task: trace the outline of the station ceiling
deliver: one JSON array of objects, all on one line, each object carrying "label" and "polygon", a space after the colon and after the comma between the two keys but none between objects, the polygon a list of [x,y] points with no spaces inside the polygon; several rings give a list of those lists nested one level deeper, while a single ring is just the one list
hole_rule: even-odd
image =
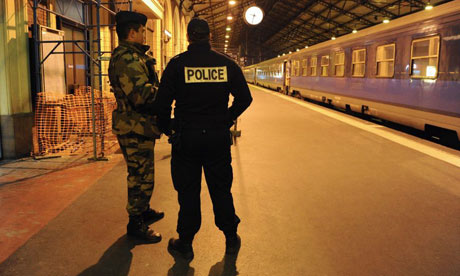
[{"label": "station ceiling", "polygon": [[[208,21],[212,35],[212,44],[215,49],[224,52],[226,35],[229,35],[227,53],[238,58],[245,57],[247,64],[254,63],[277,56],[277,55],[316,44],[331,39],[333,35],[337,37],[375,25],[380,24],[385,19],[392,20],[424,9],[429,4],[434,6],[451,1],[441,0],[372,0],[368,1],[356,0],[265,0],[236,0],[232,6],[229,0],[188,0],[184,7]],[[264,19],[258,26],[248,26],[243,19],[243,14],[246,8],[254,5],[259,6],[264,12]],[[232,20],[226,19],[230,14],[233,18]],[[227,31],[228,26],[231,30]]]}]

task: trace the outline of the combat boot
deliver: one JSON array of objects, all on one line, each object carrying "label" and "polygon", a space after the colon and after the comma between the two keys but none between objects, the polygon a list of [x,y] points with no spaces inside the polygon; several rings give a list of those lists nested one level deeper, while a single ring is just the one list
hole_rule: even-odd
[{"label": "combat boot", "polygon": [[239,235],[235,233],[233,234],[226,235],[226,249],[225,254],[229,255],[233,255],[238,253],[241,246],[241,239]]},{"label": "combat boot", "polygon": [[127,234],[130,236],[138,238],[148,243],[156,243],[160,242],[162,238],[160,233],[154,231],[150,229],[149,228],[147,224],[145,224],[145,223],[142,216],[130,216],[129,218],[129,222],[127,226]]},{"label": "combat boot", "polygon": [[143,219],[146,224],[150,224],[159,220],[163,218],[164,216],[164,212],[160,211],[157,211],[153,209],[149,208],[149,209],[143,212],[142,215]]},{"label": "combat boot", "polygon": [[194,255],[193,248],[191,243],[186,243],[184,242],[180,239],[171,238],[169,241],[168,248],[168,252],[175,258],[179,257],[187,261],[191,261],[194,257]]}]

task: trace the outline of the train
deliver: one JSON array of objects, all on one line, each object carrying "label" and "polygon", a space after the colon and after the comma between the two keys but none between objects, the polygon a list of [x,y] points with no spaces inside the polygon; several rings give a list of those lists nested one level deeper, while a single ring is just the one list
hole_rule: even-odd
[{"label": "train", "polygon": [[456,0],[435,7],[431,10],[425,10],[349,34],[286,54],[252,65],[242,68],[247,82],[287,94],[296,96],[333,107],[410,127],[423,131],[429,137],[445,140],[449,144],[459,146],[460,126],[460,1]]}]

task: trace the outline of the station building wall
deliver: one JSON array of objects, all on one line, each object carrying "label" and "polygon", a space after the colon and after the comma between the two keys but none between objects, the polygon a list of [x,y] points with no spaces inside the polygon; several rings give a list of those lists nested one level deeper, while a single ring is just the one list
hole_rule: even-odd
[{"label": "station building wall", "polygon": [[[30,69],[33,62],[31,42],[32,35],[31,28],[33,21],[33,10],[29,0],[0,0],[0,159],[14,159],[29,155],[32,150],[33,105],[35,93],[32,92],[33,83]],[[162,72],[171,58],[187,49],[186,25],[192,17],[179,8],[179,0],[149,0],[160,8],[161,14],[148,13],[148,19],[146,37],[146,42],[150,47],[150,53],[157,61],[156,69],[161,78]],[[87,75],[91,65],[96,73],[98,71],[92,64],[87,64],[86,58],[81,54],[70,53],[65,55],[65,73],[66,93],[71,93],[74,88],[80,86],[91,86]],[[39,9],[37,13],[37,20],[38,24],[54,29],[58,29],[64,32],[66,40],[71,39],[80,39],[84,37],[83,27]],[[101,26],[101,51],[111,52],[118,44],[118,39],[114,27]],[[66,0],[48,0],[39,5],[50,10],[57,11],[60,4],[73,2]],[[114,17],[101,9],[100,16],[100,21],[102,25],[114,23]],[[107,75],[110,53],[104,53],[102,63],[102,73]],[[110,91],[110,84],[107,76],[103,76],[102,83],[102,90]],[[72,43],[65,43],[66,52],[76,52],[80,50]],[[91,21],[95,24],[95,8],[93,8]],[[93,86],[98,85],[97,75],[93,80]],[[138,12],[149,11],[147,5]],[[170,33],[171,37],[166,36],[165,30]],[[93,38],[97,38],[97,33],[93,32]]]}]

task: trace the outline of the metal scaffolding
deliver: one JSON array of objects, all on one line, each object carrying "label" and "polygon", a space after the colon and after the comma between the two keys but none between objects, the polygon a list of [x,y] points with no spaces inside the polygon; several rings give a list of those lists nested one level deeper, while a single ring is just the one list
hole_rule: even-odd
[{"label": "metal scaffolding", "polygon": [[[116,11],[108,7],[114,8],[118,5],[128,5],[130,11],[132,11],[132,0],[128,0],[121,2],[112,1],[104,2],[100,0],[69,0],[70,4],[74,5],[78,2],[82,7],[82,22],[79,22],[61,13],[46,8],[40,5],[43,0],[32,0],[33,20],[32,31],[32,35],[34,59],[33,63],[34,79],[33,87],[35,93],[42,92],[42,66],[51,54],[84,54],[86,57],[86,81],[87,85],[92,86],[94,77],[98,76],[98,82],[96,87],[99,92],[100,103],[102,100],[102,78],[108,74],[102,74],[102,66],[103,56],[108,51],[102,51],[101,43],[101,26],[114,26],[114,24],[107,24],[101,25],[101,10],[107,12],[112,15],[116,15]],[[39,26],[37,13],[38,9],[44,11],[47,15],[52,14],[74,24],[78,25],[84,29],[84,40],[50,40],[44,41],[40,40]],[[92,160],[106,160],[104,157],[104,128],[100,127],[100,133],[96,132],[95,91],[94,87],[91,88],[91,119],[93,151],[93,155]],[[65,47],[63,52],[57,52],[56,50],[61,43],[73,43],[80,51],[66,52]],[[54,48],[42,59],[40,55],[40,49],[41,45],[47,43],[55,43]],[[99,135],[101,139],[100,148],[100,155],[97,150],[98,145],[96,137]],[[93,72],[93,63],[97,68],[97,72]],[[96,38],[94,39],[93,32],[96,31]],[[97,22],[92,22],[95,15]],[[86,46],[82,47],[78,43],[82,43]]]}]

